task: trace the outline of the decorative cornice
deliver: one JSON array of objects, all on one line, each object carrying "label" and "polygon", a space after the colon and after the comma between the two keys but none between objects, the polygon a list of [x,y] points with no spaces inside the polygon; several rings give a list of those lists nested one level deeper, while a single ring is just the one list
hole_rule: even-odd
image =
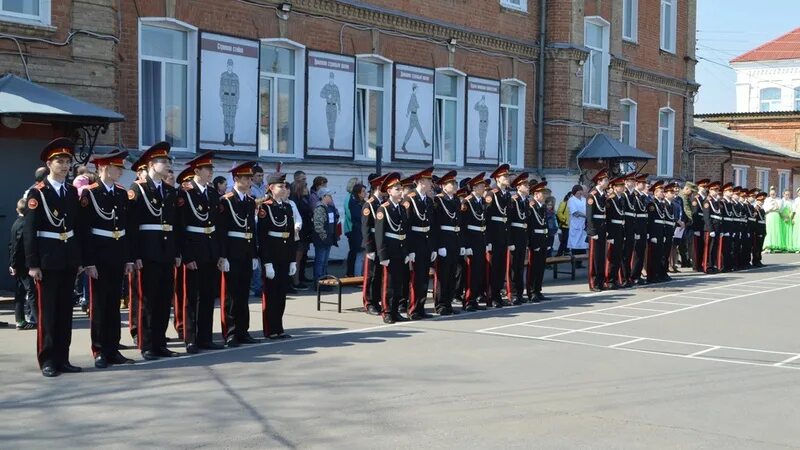
[{"label": "decorative cornice", "polygon": [[672,77],[627,65],[624,70],[623,75],[623,80],[637,81],[649,85],[673,90],[678,94],[683,94],[687,92],[694,93],[699,89],[699,84],[691,81]]},{"label": "decorative cornice", "polygon": [[[402,11],[380,8],[371,5],[350,3],[346,0],[341,1],[321,0],[293,0],[292,5],[293,10],[303,13],[327,17],[359,25],[370,26],[386,30],[405,33],[419,37],[445,41],[454,37],[459,44],[484,50],[499,52],[514,56],[531,59],[535,58],[538,52],[535,41],[516,40],[511,37],[417,16],[410,15]],[[280,2],[269,2],[273,5]]]}]

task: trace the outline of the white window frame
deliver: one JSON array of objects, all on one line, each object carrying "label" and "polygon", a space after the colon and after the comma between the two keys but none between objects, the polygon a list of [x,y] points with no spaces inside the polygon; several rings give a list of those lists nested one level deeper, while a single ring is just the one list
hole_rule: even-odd
[{"label": "white window frame", "polygon": [[[664,51],[675,54],[676,50],[677,22],[677,18],[678,0],[661,0],[660,17],[660,48]],[[671,28],[668,43],[665,39],[665,31],[666,27],[665,20],[666,15],[665,10],[669,4],[670,8],[670,20]]]},{"label": "white window frame", "polygon": [[[764,192],[768,192],[769,184],[769,178],[771,169],[767,167],[756,167],[756,176],[757,174],[756,182],[757,186],[760,190]],[[746,186],[742,185],[744,187]]]},{"label": "white window frame", "polygon": [[[187,23],[172,18],[160,17],[141,17],[138,23],[138,117],[138,141],[140,149],[147,149],[151,144],[146,145],[142,143],[143,122],[142,105],[142,26],[160,27],[185,32],[187,41],[187,61],[174,60],[156,57],[145,57],[146,60],[185,64],[187,68],[186,139],[186,147],[173,147],[170,151],[181,153],[195,153],[197,146],[196,134],[197,130],[197,114],[198,42],[198,28]],[[166,100],[166,96],[162,96],[161,120],[163,131],[166,132],[166,109],[163,104]]]},{"label": "white window frame", "polygon": [[[524,167],[525,142],[526,106],[527,84],[521,80],[514,78],[501,80],[501,93],[503,84],[512,85],[518,87],[518,106],[502,104],[502,94],[501,97],[501,115],[504,107],[517,108],[518,112],[517,140],[518,144],[517,157],[517,161],[500,161],[507,163],[514,168],[520,168]],[[507,154],[505,148],[505,137],[507,134],[504,129],[500,129],[500,145],[502,154]],[[503,123],[508,124],[507,118]]]},{"label": "white window frame", "polygon": [[[435,157],[436,153],[436,141],[434,140],[434,147],[433,152],[435,165],[452,166],[464,166],[465,140],[465,125],[466,121],[465,108],[466,101],[465,97],[466,85],[466,73],[460,71],[452,68],[436,68],[435,75],[444,75],[455,76],[457,79],[457,94],[455,98],[457,103],[456,108],[457,113],[456,122],[456,144],[455,148],[456,162],[447,162]],[[453,97],[444,97],[435,94],[435,79],[434,86],[435,102],[440,99],[453,99]],[[434,128],[437,126],[435,121],[436,113],[435,114],[436,104],[434,106]],[[434,134],[438,131],[434,129]]]},{"label": "white window frame", "polygon": [[[639,0],[623,0],[623,15],[621,29],[622,39],[629,42],[636,43],[638,42],[638,8]],[[626,17],[630,16],[631,26],[630,34],[626,35],[625,30]],[[628,2],[630,2],[630,7],[628,7]]]},{"label": "white window frame", "polygon": [[[584,45],[591,50],[583,66],[583,74],[584,78],[583,91],[583,105],[589,107],[596,108],[607,109],[608,100],[610,54],[610,23],[599,16],[592,16],[584,18]],[[591,59],[594,54],[599,52],[602,56],[601,65],[602,70],[600,75],[601,81],[600,104],[591,103],[592,93],[590,89],[592,85],[591,79],[592,75]],[[589,24],[602,28],[602,34],[603,48],[594,47],[586,44],[586,30]]]},{"label": "white window frame", "polygon": [[[393,61],[380,55],[374,54],[360,54],[356,56],[357,62],[364,61],[382,65],[383,79],[383,88],[379,89],[383,91],[383,121],[382,119],[383,132],[382,147],[383,145],[382,162],[391,162],[392,113],[393,109]],[[356,154],[355,160],[373,161],[376,159],[365,156],[360,156]],[[371,90],[379,90],[378,88],[356,84],[356,88],[367,88]],[[358,65],[356,63],[356,83],[358,79],[357,69]],[[354,111],[354,118],[359,117]]]},{"label": "white window frame", "polygon": [[[293,153],[281,154],[272,151],[266,152],[260,148],[260,137],[259,141],[258,156],[270,158],[270,157],[283,158],[287,157],[300,159],[304,156],[305,136],[305,122],[306,46],[285,38],[260,38],[260,45],[269,45],[294,50],[294,75],[276,74],[269,72],[261,72],[259,66],[259,84],[262,76],[294,80],[294,101],[293,110],[294,114]],[[270,121],[271,149],[277,149],[277,122],[276,114],[270,114]],[[272,103],[271,107],[276,107],[277,95],[272,95]],[[260,124],[261,112],[260,99],[258,105],[258,116]]]},{"label": "white window frame", "polygon": [[528,12],[527,5],[527,0],[500,0],[501,6],[506,8],[515,10],[523,12]]},{"label": "white window frame", "polygon": [[733,180],[734,186],[746,186],[747,182],[749,166],[746,165],[732,164],[733,174]]},{"label": "white window frame", "polygon": [[620,101],[621,106],[624,105],[630,106],[631,116],[627,122],[624,116],[622,116],[622,107],[620,111],[621,116],[620,123],[620,141],[624,143],[624,134],[623,136],[624,129],[623,124],[627,123],[630,135],[628,145],[636,148],[637,142],[637,129],[638,107],[638,103],[632,99],[628,98],[625,98]]},{"label": "white window frame", "polygon": [[[657,127],[658,131],[657,140],[658,144],[657,157],[657,168],[658,176],[663,177],[669,177],[673,176],[674,166],[675,142],[675,110],[669,107],[659,108],[657,119]],[[669,113],[669,121],[667,129],[661,126],[661,113]],[[662,148],[662,132],[667,132],[669,137],[669,149]],[[662,152],[667,152],[667,167],[662,167]]]},{"label": "white window frame", "polygon": [[[783,110],[782,103],[783,93],[781,87],[771,86],[761,87],[758,91],[759,105],[759,112],[779,111]],[[778,91],[778,98],[765,100],[763,98],[764,91],[768,90],[773,91]],[[767,104],[767,110],[763,109],[765,101]]]},{"label": "white window frame", "polygon": [[[7,22],[14,22],[24,24],[47,26],[51,26],[51,8],[52,0],[37,0],[39,5],[39,15],[22,14],[0,9],[0,21]],[[3,0],[0,0],[0,8],[2,8]]]},{"label": "white window frame", "polygon": [[794,97],[793,98],[793,104],[794,108],[792,108],[796,111],[800,111],[800,86],[793,88]]},{"label": "white window frame", "polygon": [[783,194],[783,192],[789,188],[791,181],[790,179],[791,175],[791,171],[783,169],[778,169],[778,186],[777,186],[779,190],[778,195],[780,198]]}]

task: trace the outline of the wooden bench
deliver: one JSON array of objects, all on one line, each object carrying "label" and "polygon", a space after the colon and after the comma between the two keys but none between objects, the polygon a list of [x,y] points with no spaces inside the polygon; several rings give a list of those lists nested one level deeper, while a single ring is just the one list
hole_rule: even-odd
[{"label": "wooden bench", "polygon": [[[546,265],[552,266],[553,270],[553,278],[557,279],[559,274],[571,274],[571,280],[576,280],[576,266],[578,262],[588,260],[588,255],[569,255],[548,257],[545,262]],[[565,263],[569,263],[570,267],[569,271],[559,271],[558,268],[559,264],[563,264]]]}]

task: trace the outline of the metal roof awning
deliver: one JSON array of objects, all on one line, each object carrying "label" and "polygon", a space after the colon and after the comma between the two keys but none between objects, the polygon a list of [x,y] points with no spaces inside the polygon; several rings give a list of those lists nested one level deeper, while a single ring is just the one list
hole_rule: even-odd
[{"label": "metal roof awning", "polygon": [[65,122],[80,125],[104,125],[125,120],[123,116],[116,112],[94,105],[26,80],[11,74],[7,74],[0,77],[0,115],[8,115],[20,117],[24,120],[40,120],[50,122]]},{"label": "metal roof awning", "polygon": [[576,159],[599,159],[625,161],[648,160],[655,159],[655,156],[612,138],[603,133],[599,133],[594,136],[578,154]]}]

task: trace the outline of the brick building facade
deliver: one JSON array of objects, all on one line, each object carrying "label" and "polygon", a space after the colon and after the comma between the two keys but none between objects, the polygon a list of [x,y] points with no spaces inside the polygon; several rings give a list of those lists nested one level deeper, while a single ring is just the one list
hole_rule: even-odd
[{"label": "brick building facade", "polygon": [[758,139],[770,142],[781,147],[800,153],[800,110],[796,111],[759,112],[749,113],[723,113],[696,115],[695,117],[706,122],[718,123],[733,131]]}]

